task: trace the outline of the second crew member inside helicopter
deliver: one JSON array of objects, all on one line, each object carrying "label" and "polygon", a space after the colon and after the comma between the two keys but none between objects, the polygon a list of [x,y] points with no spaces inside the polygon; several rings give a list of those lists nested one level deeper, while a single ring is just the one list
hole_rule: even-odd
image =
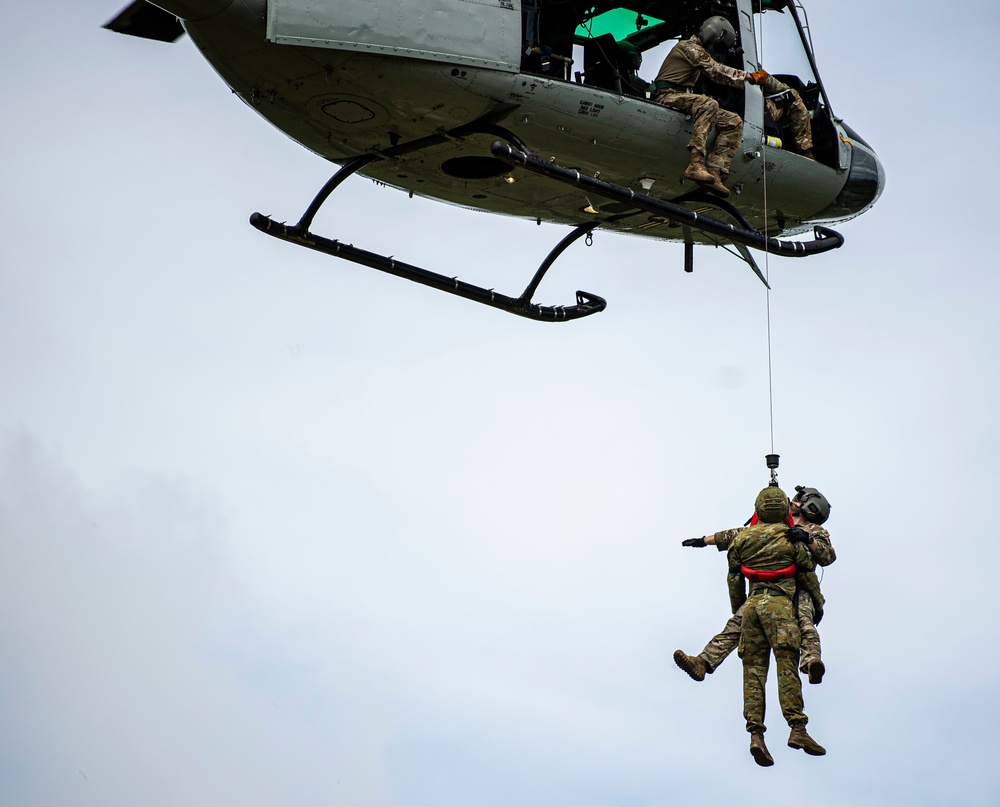
[{"label": "second crew member inside helicopter", "polygon": [[786,126],[791,135],[798,153],[811,160],[815,160],[812,149],[813,144],[809,112],[799,93],[773,76],[766,75],[765,81],[761,82],[767,111],[776,125],[786,118]]},{"label": "second crew member inside helicopter", "polygon": [[[741,141],[743,121],[738,114],[722,108],[714,98],[693,92],[693,88],[701,76],[721,85],[741,88],[745,81],[754,84],[763,83],[769,76],[762,70],[752,73],[730,67],[717,61],[712,55],[721,56],[734,49],[737,40],[736,33],[730,22],[722,16],[712,16],[704,21],[697,34],[676,44],[665,59],[652,86],[653,100],[691,116],[693,120],[693,133],[688,145],[691,161],[682,175],[721,197],[730,197],[730,191],[724,184],[733,157]],[[707,151],[707,140],[713,127],[718,131],[711,153]]]}]

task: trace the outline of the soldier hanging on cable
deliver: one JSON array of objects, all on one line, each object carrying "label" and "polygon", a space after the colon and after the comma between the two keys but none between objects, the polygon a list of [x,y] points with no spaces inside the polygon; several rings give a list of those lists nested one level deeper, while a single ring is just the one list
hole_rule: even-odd
[{"label": "soldier hanging on cable", "polygon": [[[815,488],[798,485],[790,505],[791,521],[804,535],[790,530],[789,539],[801,540],[816,564],[826,567],[836,560],[829,533],[822,525],[829,519],[831,506],[826,497]],[[800,670],[808,676],[810,684],[820,684],[825,672],[825,666],[822,660],[820,639],[816,624],[821,620],[825,601],[813,572],[799,574],[799,585],[796,597],[796,610],[802,639],[801,646]],[[713,673],[738,644],[742,626],[742,611],[737,611],[728,621],[722,631],[711,639],[700,654],[692,657],[681,650],[676,650],[673,657],[678,666],[696,681],[703,681],[706,674]],[[745,528],[739,527],[717,532],[702,538],[684,540],[681,545],[691,547],[715,546],[721,551],[727,551],[734,540]]]},{"label": "soldier hanging on cable", "polygon": [[[758,765],[771,766],[774,762],[764,742],[765,688],[771,652],[776,658],[779,701],[783,715],[790,729],[787,745],[815,756],[824,755],[826,750],[813,740],[805,729],[808,719],[803,710],[802,689],[796,666],[799,654],[800,632],[795,614],[796,576],[798,570],[811,570],[814,566],[809,552],[801,542],[789,540],[788,533],[795,528],[788,527],[789,503],[787,497],[777,486],[768,486],[757,495],[755,511],[759,521],[737,535],[728,551],[728,581],[732,611],[744,613],[738,652],[743,661],[744,714],[747,731],[751,734],[750,751]],[[749,581],[749,598],[745,588]]]}]

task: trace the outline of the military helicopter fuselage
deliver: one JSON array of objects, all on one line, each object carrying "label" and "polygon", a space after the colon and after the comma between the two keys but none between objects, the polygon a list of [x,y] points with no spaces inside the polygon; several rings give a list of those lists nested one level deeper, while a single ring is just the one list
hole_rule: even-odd
[{"label": "military helicopter fuselage", "polygon": [[[732,91],[712,84],[722,103],[744,119],[742,141],[727,181],[744,224],[770,235],[803,233],[815,225],[845,221],[871,208],[883,189],[884,173],[875,152],[834,114],[816,67],[798,1],[762,0],[627,0],[604,2],[568,0],[155,0],[155,5],[139,0],[107,27],[168,40],[170,35],[142,33],[129,25],[147,12],[175,17],[219,75],[246,103],[301,145],[337,164],[368,155],[358,173],[416,195],[484,211],[580,227],[598,216],[601,228],[655,239],[719,243],[720,237],[644,209],[635,209],[626,197],[559,182],[490,153],[496,139],[517,144],[538,158],[612,185],[701,210],[693,182],[682,180],[693,123],[686,115],[650,100],[636,69],[642,54],[696,32],[706,16],[724,14],[739,34],[738,46],[725,61],[749,72],[761,67],[756,34],[773,19],[791,21],[799,35],[797,68],[805,66],[809,76],[767,68],[799,91],[811,111],[815,161],[790,151],[780,126],[769,119],[759,86]],[[646,73],[653,79],[658,61]]]}]

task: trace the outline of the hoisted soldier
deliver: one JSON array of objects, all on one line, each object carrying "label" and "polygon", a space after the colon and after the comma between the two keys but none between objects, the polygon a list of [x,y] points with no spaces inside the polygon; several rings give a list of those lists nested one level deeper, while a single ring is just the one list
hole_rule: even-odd
[{"label": "hoisted soldier", "polygon": [[728,582],[732,611],[743,611],[739,653],[743,661],[744,714],[747,731],[751,734],[750,751],[758,765],[769,766],[775,764],[764,742],[765,688],[771,652],[776,658],[779,701],[783,715],[790,729],[787,745],[815,756],[824,755],[826,751],[805,731],[808,719],[803,710],[802,690],[797,668],[800,638],[799,627],[795,614],[796,574],[800,569],[812,570],[810,553],[801,542],[789,540],[788,533],[796,528],[788,526],[789,502],[783,491],[774,484],[762,490],[755,501],[755,512],[759,521],[742,531],[733,541],[728,551]]},{"label": "hoisted soldier", "polygon": [[[829,518],[831,505],[824,495],[815,488],[797,485],[795,498],[790,502],[791,521],[805,534],[792,533],[792,537],[801,540],[809,552],[815,564],[825,567],[836,561],[836,553],[832,546],[829,532],[822,526]],[[820,638],[816,625],[822,617],[824,600],[813,572],[803,572],[798,577],[800,584],[796,597],[796,609],[801,637],[800,670],[807,675],[811,684],[820,684],[826,668],[822,660]],[[703,681],[706,674],[711,674],[737,646],[741,634],[743,611],[737,611],[727,622],[723,630],[709,641],[702,652],[695,657],[677,649],[673,656],[676,664],[696,681]],[[745,528],[740,527],[720,531],[702,538],[684,540],[681,546],[698,547],[714,545],[721,551],[727,551],[735,539]]]},{"label": "hoisted soldier", "polygon": [[[768,75],[763,71],[751,73],[719,63],[711,54],[722,56],[735,48],[737,37],[734,28],[724,16],[713,16],[704,21],[697,34],[676,44],[665,59],[651,89],[652,100],[689,115],[693,120],[693,133],[688,145],[691,161],[682,175],[721,197],[730,197],[730,190],[722,183],[728,174],[732,159],[742,139],[743,120],[738,114],[722,108],[714,98],[694,92],[694,86],[702,75],[715,83],[732,87],[742,87],[744,82],[762,83]],[[718,131],[711,153],[707,149],[707,140],[713,127]]]}]

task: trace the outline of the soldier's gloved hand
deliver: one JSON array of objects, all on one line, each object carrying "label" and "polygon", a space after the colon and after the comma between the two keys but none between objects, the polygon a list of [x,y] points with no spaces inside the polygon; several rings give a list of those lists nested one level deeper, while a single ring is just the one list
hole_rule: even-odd
[{"label": "soldier's gloved hand", "polygon": [[812,539],[809,533],[800,527],[796,526],[789,529],[786,533],[787,540],[792,543],[800,543],[807,545],[811,543]]},{"label": "soldier's gloved hand", "polygon": [[687,539],[682,542],[682,546],[687,547],[706,547],[705,536],[695,539]]},{"label": "soldier's gloved hand", "polygon": [[769,77],[769,75],[762,67],[761,69],[747,74],[747,81],[752,84],[759,85],[763,85]]}]

